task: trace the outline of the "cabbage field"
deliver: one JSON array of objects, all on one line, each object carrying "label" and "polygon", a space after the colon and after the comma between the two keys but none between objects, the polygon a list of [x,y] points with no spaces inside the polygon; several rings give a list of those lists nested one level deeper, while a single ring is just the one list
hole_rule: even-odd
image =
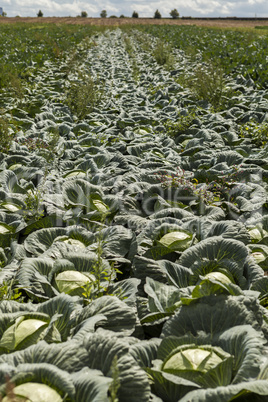
[{"label": "cabbage field", "polygon": [[193,26],[149,26],[101,27],[43,24],[0,25],[0,363],[0,393],[2,401],[64,402],[253,402],[268,400],[268,124],[268,37],[265,30],[225,30],[200,28]]}]

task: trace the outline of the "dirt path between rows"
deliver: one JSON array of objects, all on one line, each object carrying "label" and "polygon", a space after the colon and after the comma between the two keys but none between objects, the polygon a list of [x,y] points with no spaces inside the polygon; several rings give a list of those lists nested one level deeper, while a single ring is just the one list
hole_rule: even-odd
[{"label": "dirt path between rows", "polygon": [[174,25],[192,25],[208,27],[231,28],[253,28],[256,26],[268,26],[268,19],[249,19],[245,20],[224,18],[220,19],[196,19],[192,18],[186,19],[174,19],[164,18],[160,19],[146,18],[95,18],[69,17],[14,17],[10,18],[6,17],[4,18],[0,18],[0,24],[17,23],[17,22],[26,23],[39,23],[72,24],[106,26],[118,26],[126,24],[154,24],[161,25],[165,24]]}]

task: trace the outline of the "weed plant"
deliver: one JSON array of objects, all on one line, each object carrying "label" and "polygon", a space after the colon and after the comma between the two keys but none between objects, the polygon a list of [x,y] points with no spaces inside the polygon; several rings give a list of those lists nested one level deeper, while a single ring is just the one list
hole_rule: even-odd
[{"label": "weed plant", "polygon": [[190,82],[190,86],[192,87],[198,98],[210,102],[214,108],[216,110],[220,108],[222,96],[224,91],[225,81],[223,75],[223,70],[219,67],[217,68],[213,65],[209,65],[207,69],[203,69],[202,67],[198,67],[195,73],[195,82]]},{"label": "weed plant", "polygon": [[24,211],[24,219],[30,223],[35,222],[43,218],[45,214],[45,212],[43,204],[44,196],[46,191],[45,186],[46,179],[48,175],[48,169],[46,166],[45,171],[42,180],[36,188],[28,190],[24,200],[26,207]]},{"label": "weed plant", "polygon": [[123,37],[125,48],[126,52],[131,56],[132,56],[134,51],[133,44],[129,36],[125,34]]},{"label": "weed plant", "polygon": [[166,130],[166,134],[173,138],[183,133],[187,132],[187,131],[194,123],[195,118],[196,120],[196,115],[194,111],[186,115],[179,115],[176,121],[168,120],[164,123],[165,128]]},{"label": "weed plant", "polygon": [[7,153],[8,153],[9,149],[10,149],[12,142],[15,136],[14,133],[11,133],[8,128],[8,124],[7,120],[3,117],[0,116],[0,152]]},{"label": "weed plant", "polygon": [[7,300],[14,300],[18,302],[23,302],[24,298],[21,293],[20,289],[15,287],[14,280],[10,280],[12,281],[4,281],[0,286],[0,301]]},{"label": "weed plant", "polygon": [[219,177],[214,180],[210,181],[207,179],[203,182],[199,183],[197,179],[193,177],[189,177],[184,170],[179,167],[176,170],[174,174],[163,173],[155,174],[157,175],[162,187],[165,189],[170,188],[176,188],[183,187],[183,189],[189,192],[196,200],[208,205],[216,205],[221,202],[228,198],[228,194],[230,190],[230,186],[234,184],[238,175],[238,166],[232,165],[233,172],[223,176]]},{"label": "weed plant", "polygon": [[[109,272],[105,271],[104,269],[102,257],[103,253],[103,248],[105,241],[101,232],[102,225],[97,230],[96,242],[96,246],[95,251],[97,258],[92,268],[92,272],[94,277],[94,281],[89,281],[86,285],[82,287],[84,291],[82,295],[85,299],[86,303],[91,303],[89,302],[104,295],[111,295],[108,290],[113,281],[114,275],[123,273],[116,267],[116,262],[112,262],[110,265],[111,268]],[[104,223],[106,216],[104,215],[100,223]],[[120,296],[117,294],[118,298]]]},{"label": "weed plant", "polygon": [[233,89],[227,86],[227,82],[222,68],[217,64],[210,63],[198,64],[190,76],[182,76],[177,79],[177,82],[184,87],[188,87],[195,97],[198,100],[206,104],[210,104],[212,108],[215,112],[223,110],[232,107],[234,102],[237,102],[230,99],[236,94]]},{"label": "weed plant", "polygon": [[240,136],[243,138],[250,138],[252,142],[253,143],[258,147],[262,147],[266,145],[268,141],[268,122],[259,123],[254,120],[252,120],[247,123],[241,125],[240,128]]},{"label": "weed plant", "polygon": [[36,189],[34,190],[28,190],[28,192],[24,201],[26,205],[26,210],[24,211],[24,215],[26,220],[36,221],[40,219],[44,216],[44,209],[42,204],[43,202],[43,193],[42,189]]},{"label": "weed plant", "polygon": [[76,73],[78,70],[79,65],[82,63],[88,51],[88,50],[97,45],[95,41],[90,39],[91,38],[86,37],[77,47],[71,50],[69,54],[65,64],[62,69],[66,74],[67,76],[71,73]]},{"label": "weed plant", "polygon": [[188,86],[192,91],[197,98],[203,101],[209,102],[215,110],[219,110],[221,105],[222,97],[224,92],[225,82],[222,69],[211,64],[207,66],[200,65],[195,69],[194,74],[188,81]]},{"label": "weed plant", "polygon": [[60,137],[58,129],[56,129],[50,133],[50,138],[47,140],[43,140],[42,138],[36,137],[21,138],[15,141],[20,143],[21,145],[25,145],[27,148],[29,152],[37,153],[39,155],[45,158],[47,162],[52,163],[55,159],[55,157],[57,153],[57,149],[56,148]]},{"label": "weed plant", "polygon": [[175,60],[173,55],[172,52],[172,47],[168,44],[162,41],[163,40],[158,40],[153,52],[153,56],[158,64],[162,66],[163,66],[169,70],[173,68]]},{"label": "weed plant", "polygon": [[108,390],[109,396],[109,401],[112,402],[119,402],[118,393],[118,391],[120,387],[120,373],[118,365],[118,361],[117,354],[113,359],[110,370],[111,374],[113,380],[109,388],[109,392]]},{"label": "weed plant", "polygon": [[126,33],[123,37],[124,41],[125,49],[129,56],[132,67],[132,73],[134,81],[138,81],[140,73],[140,71],[138,67],[137,60],[135,54],[135,52],[132,41],[128,35],[127,37]]},{"label": "weed plant", "polygon": [[82,119],[96,107],[100,102],[102,98],[103,94],[103,90],[100,88],[100,84],[94,81],[92,77],[82,73],[77,81],[72,82],[66,93],[66,105],[69,107],[70,111],[78,117],[78,119]]},{"label": "weed plant", "polygon": [[0,63],[0,92],[5,93],[9,96],[12,94],[13,97],[17,100],[18,106],[21,106],[25,91],[22,83],[22,79],[18,76],[16,71],[12,69],[10,71],[9,68],[11,66],[4,66],[4,68],[2,67]]},{"label": "weed plant", "polygon": [[[133,33],[133,34],[137,40],[139,44],[139,45],[144,52],[151,52],[153,47],[152,45],[152,41],[149,39],[148,39],[147,35],[143,33],[136,30]],[[129,27],[126,25],[121,28],[125,31],[129,32],[130,27]]]}]

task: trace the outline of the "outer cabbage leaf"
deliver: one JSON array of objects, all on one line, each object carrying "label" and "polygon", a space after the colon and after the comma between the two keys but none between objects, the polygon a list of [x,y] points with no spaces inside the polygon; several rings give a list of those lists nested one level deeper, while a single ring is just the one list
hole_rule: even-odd
[{"label": "outer cabbage leaf", "polygon": [[191,268],[193,275],[191,279],[191,284],[195,284],[197,282],[200,275],[205,275],[210,272],[215,271],[219,271],[223,269],[227,271],[232,275],[236,282],[242,289],[246,289],[248,285],[247,279],[244,275],[244,267],[249,255],[248,250],[244,244],[236,240],[224,239],[219,236],[206,239],[196,245],[185,251],[183,253],[179,261],[181,265]]},{"label": "outer cabbage leaf", "polygon": [[203,389],[197,391],[195,390],[188,393],[182,398],[181,397],[180,402],[204,402],[202,401],[211,402],[215,402],[216,399],[219,402],[224,402],[236,400],[240,401],[242,396],[242,400],[246,402],[254,401],[259,402],[264,402],[267,400],[268,390],[268,380],[250,380],[252,381],[243,382],[234,385],[230,385],[226,387],[222,387]]},{"label": "outer cabbage leaf", "polygon": [[146,279],[146,283],[144,287],[145,292],[148,294],[148,308],[150,311],[152,313],[142,318],[141,324],[153,322],[156,320],[159,322],[159,319],[164,319],[167,317],[171,316],[181,303],[180,302],[180,298],[181,294],[180,290],[176,287],[171,285],[167,285],[156,281],[151,278],[147,277]]},{"label": "outer cabbage leaf", "polygon": [[111,331],[124,333],[126,335],[131,335],[134,331],[136,324],[136,320],[135,309],[129,306],[114,296],[102,296],[92,302],[81,310],[77,310],[76,316],[74,318],[74,326],[81,324],[84,320],[97,314],[101,314],[107,317],[107,321],[103,322],[102,327],[106,329],[110,329]]},{"label": "outer cabbage leaf", "polygon": [[206,237],[221,236],[224,238],[234,239],[242,242],[247,245],[250,241],[250,236],[244,225],[240,222],[231,220],[226,221],[214,222],[211,227]]},{"label": "outer cabbage leaf", "polygon": [[[67,394],[67,396],[73,400],[75,396],[75,388],[72,380],[69,374],[65,371],[59,369],[52,364],[42,363],[32,363],[28,364],[21,364],[17,366],[13,376],[10,378],[10,382],[16,385],[29,383],[33,382],[42,383],[46,384],[56,391],[63,397]],[[5,392],[6,384],[4,383],[0,388],[0,393],[4,394]]]},{"label": "outer cabbage leaf", "polygon": [[203,331],[210,334],[211,338],[216,334],[224,331],[237,325],[244,325],[248,324],[260,332],[263,322],[261,308],[255,297],[217,295],[202,298],[196,303],[192,303],[188,306],[186,305],[179,308],[174,315],[164,325],[161,337],[173,335],[179,336],[189,332],[195,335],[200,331]]},{"label": "outer cabbage leaf", "polygon": [[21,264],[20,269],[17,273],[16,278],[19,284],[27,293],[32,299],[39,301],[44,301],[59,294],[59,292],[52,286],[50,281],[49,276],[53,268],[53,260],[46,258],[25,258]]},{"label": "outer cabbage leaf", "polygon": [[158,338],[153,338],[149,340],[140,340],[135,343],[132,345],[130,345],[129,352],[131,355],[142,368],[151,367],[152,363],[152,360],[156,359],[157,355],[157,351],[160,343],[162,341]]},{"label": "outer cabbage leaf", "polygon": [[92,402],[98,402],[102,401],[105,402],[109,402],[108,392],[110,386],[112,382],[112,378],[106,377],[98,370],[93,370],[88,368],[84,368],[83,370],[76,372],[71,375],[76,391],[75,392],[75,401]]}]

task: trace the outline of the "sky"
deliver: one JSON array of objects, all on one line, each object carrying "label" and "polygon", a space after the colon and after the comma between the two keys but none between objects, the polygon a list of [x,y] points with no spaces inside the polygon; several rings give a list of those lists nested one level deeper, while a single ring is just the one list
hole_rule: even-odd
[{"label": "sky", "polygon": [[153,17],[155,10],[158,9],[163,17],[170,17],[169,13],[172,9],[176,8],[181,16],[204,17],[268,17],[268,0],[174,0],[147,1],[141,0],[111,0],[107,1],[97,0],[26,0],[0,0],[0,5],[9,17],[19,16],[24,17],[34,17],[40,9],[44,16],[74,16],[81,15],[81,11],[86,11],[89,17],[99,17],[101,10],[106,10],[108,17],[112,15],[121,16],[119,15],[131,16],[133,11],[137,11],[140,17]]}]

